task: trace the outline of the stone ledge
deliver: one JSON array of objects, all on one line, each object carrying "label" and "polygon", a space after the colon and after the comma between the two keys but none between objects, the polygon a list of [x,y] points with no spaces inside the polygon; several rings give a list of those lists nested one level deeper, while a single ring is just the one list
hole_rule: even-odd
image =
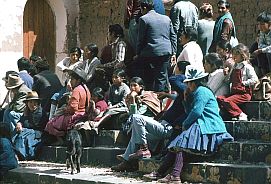
[{"label": "stone ledge", "polygon": [[57,167],[53,166],[49,167],[37,167],[39,166],[31,167],[21,167],[11,170],[6,178],[7,180],[17,182],[21,184],[30,184],[28,183],[35,184],[73,184],[100,183],[107,184],[120,183],[124,184],[131,183],[147,183],[135,176],[131,177],[127,177],[127,174],[119,173],[112,172],[109,168],[81,168],[81,172],[77,174],[71,175],[69,170],[66,170],[64,163],[63,166],[59,166]]},{"label": "stone ledge", "polygon": [[[182,175],[182,181],[185,181],[199,183],[213,183],[217,184],[226,183],[230,183],[239,184],[243,183],[250,184],[267,183],[271,183],[271,165],[263,164],[240,164],[232,162],[218,163],[198,162],[200,163],[189,163],[185,165]],[[141,172],[148,173],[157,170],[160,164],[160,161],[149,159],[147,160],[141,160],[139,163],[139,169]]]},{"label": "stone ledge", "polygon": [[[97,164],[101,164],[110,166],[119,163],[119,162],[116,158],[117,153],[118,154],[122,154],[125,150],[124,148],[112,147],[87,147],[83,148],[83,153],[81,159],[81,163],[84,164],[91,164],[89,163]],[[63,163],[65,163],[66,159],[66,147],[45,146],[42,151],[42,153],[39,159],[45,161]]]},{"label": "stone ledge", "polygon": [[235,139],[236,140],[244,139],[249,140],[256,140],[267,141],[271,141],[271,122],[263,121],[225,121],[225,123],[227,130]]}]

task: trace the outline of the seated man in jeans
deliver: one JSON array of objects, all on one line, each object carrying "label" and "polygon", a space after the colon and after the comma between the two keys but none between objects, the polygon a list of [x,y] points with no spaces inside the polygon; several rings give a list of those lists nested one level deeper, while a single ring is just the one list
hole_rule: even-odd
[{"label": "seated man in jeans", "polygon": [[136,114],[131,115],[128,120],[131,125],[131,138],[127,147],[124,154],[120,155],[117,155],[117,159],[123,161],[117,165],[110,168],[115,171],[132,171],[137,170],[137,164],[133,162],[143,158],[151,158],[151,153],[149,149],[150,142],[159,141],[170,138],[174,129],[180,129],[182,120],[186,119],[186,115],[182,104],[183,96],[186,86],[183,82],[185,78],[183,74],[186,67],[189,63],[181,61],[177,64],[181,74],[179,75],[173,76],[172,85],[175,89],[178,94],[177,98],[174,101],[173,105],[165,112],[160,121],[157,121],[150,117],[142,115]]}]

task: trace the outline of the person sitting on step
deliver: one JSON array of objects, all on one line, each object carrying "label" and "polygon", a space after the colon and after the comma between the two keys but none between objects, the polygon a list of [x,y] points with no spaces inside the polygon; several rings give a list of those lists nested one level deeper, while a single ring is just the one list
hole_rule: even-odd
[{"label": "person sitting on step", "polygon": [[166,139],[172,139],[172,136],[176,135],[176,131],[179,134],[180,125],[178,123],[185,119],[186,116],[182,102],[183,98],[183,94],[186,88],[186,86],[183,82],[185,79],[184,73],[186,66],[190,63],[181,61],[178,64],[179,74],[171,78],[171,85],[174,86],[172,90],[176,90],[178,94],[172,106],[157,120],[150,117],[138,114],[134,114],[130,116],[128,120],[131,124],[131,138],[127,147],[124,154],[120,155],[117,155],[117,159],[123,161],[117,165],[110,168],[115,171],[132,171],[137,170],[137,164],[138,159],[151,157],[151,153],[150,151],[151,145],[155,145],[155,143],[159,142]]},{"label": "person sitting on step", "polygon": [[[184,81],[187,85],[187,89],[184,94],[184,104],[187,115],[186,119],[180,121],[178,125],[182,127],[183,132],[170,142],[167,153],[162,164],[157,171],[146,175],[144,177],[154,180],[158,180],[159,183],[181,183],[180,176],[182,170],[184,157],[184,152],[203,155],[210,155],[217,151],[217,147],[225,140],[232,141],[233,137],[227,132],[225,125],[219,114],[219,110],[217,102],[213,92],[202,84],[203,80],[208,74],[200,71],[200,69],[190,65],[186,68],[186,72],[185,74],[186,78]],[[170,174],[166,175],[167,171],[171,168],[173,164],[173,168]]]},{"label": "person sitting on step", "polygon": [[217,99],[221,110],[227,114],[232,118],[240,120],[247,120],[247,115],[243,112],[239,106],[244,103],[251,100],[252,94],[252,86],[259,80],[254,69],[250,63],[249,60],[250,57],[248,48],[243,44],[239,44],[232,49],[233,57],[235,63],[232,69],[229,74],[229,82],[231,83],[230,94],[229,96],[218,96]]}]

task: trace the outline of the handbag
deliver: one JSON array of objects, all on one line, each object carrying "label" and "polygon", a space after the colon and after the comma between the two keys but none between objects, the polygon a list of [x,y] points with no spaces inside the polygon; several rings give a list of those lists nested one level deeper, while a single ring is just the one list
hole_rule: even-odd
[{"label": "handbag", "polygon": [[263,77],[255,84],[253,92],[253,99],[255,100],[264,101],[271,100],[271,73],[266,74],[264,77]]}]

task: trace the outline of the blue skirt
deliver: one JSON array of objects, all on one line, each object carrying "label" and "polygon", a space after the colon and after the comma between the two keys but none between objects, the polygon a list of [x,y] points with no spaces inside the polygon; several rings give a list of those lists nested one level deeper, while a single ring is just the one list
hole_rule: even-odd
[{"label": "blue skirt", "polygon": [[200,155],[207,156],[214,154],[217,150],[218,146],[222,144],[225,141],[232,141],[234,140],[232,136],[228,133],[227,132],[223,133],[209,134],[202,134],[200,128],[200,126],[196,123],[194,123],[189,129],[184,131],[172,141],[168,147],[169,149],[170,150],[175,152],[184,151],[194,154]]}]

